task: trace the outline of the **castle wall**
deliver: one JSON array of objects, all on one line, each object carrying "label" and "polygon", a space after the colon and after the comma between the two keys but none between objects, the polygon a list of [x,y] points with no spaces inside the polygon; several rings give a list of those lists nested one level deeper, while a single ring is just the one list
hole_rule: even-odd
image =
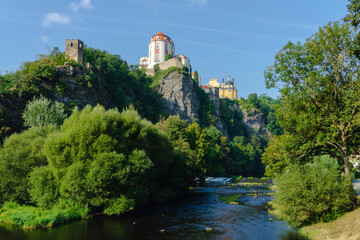
[{"label": "castle wall", "polygon": [[84,61],[83,56],[83,43],[81,40],[77,39],[66,39],[65,48],[65,52],[70,58],[71,59],[77,62],[82,62]]}]

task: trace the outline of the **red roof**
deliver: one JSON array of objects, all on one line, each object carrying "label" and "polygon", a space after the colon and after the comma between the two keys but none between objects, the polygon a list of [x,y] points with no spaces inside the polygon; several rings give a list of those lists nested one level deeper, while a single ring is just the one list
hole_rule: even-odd
[{"label": "red roof", "polygon": [[165,41],[170,42],[171,40],[171,38],[159,31],[159,32],[152,36],[151,41]]},{"label": "red roof", "polygon": [[207,85],[201,85],[200,88],[204,89],[209,88]]}]

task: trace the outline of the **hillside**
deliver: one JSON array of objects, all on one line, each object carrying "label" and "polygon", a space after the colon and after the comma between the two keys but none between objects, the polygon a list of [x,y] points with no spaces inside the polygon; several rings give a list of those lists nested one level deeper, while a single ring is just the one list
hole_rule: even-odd
[{"label": "hillside", "polygon": [[80,110],[88,105],[95,106],[99,104],[108,109],[117,108],[121,111],[131,106],[143,117],[154,123],[164,120],[170,116],[178,116],[185,126],[196,122],[203,131],[207,131],[207,140],[215,152],[209,152],[204,155],[209,154],[207,161],[211,162],[217,155],[222,154],[217,167],[208,167],[212,170],[207,174],[220,175],[232,175],[261,176],[264,170],[261,160],[261,156],[270,136],[279,133],[273,130],[279,130],[274,113],[277,102],[266,96],[253,94],[247,99],[233,100],[221,99],[217,96],[205,93],[194,81],[185,69],[173,67],[155,72],[154,77],[149,77],[135,66],[129,66],[120,57],[101,50],[85,47],[84,52],[84,64],[72,61],[56,48],[49,54],[33,62],[25,62],[17,72],[0,76],[0,142],[15,132],[20,132],[26,129],[23,125],[22,114],[27,103],[37,97],[43,96],[51,100],[63,103],[68,117],[76,106]]},{"label": "hillside", "polygon": [[311,239],[316,240],[324,239],[333,240],[353,240],[360,239],[360,221],[359,217],[360,213],[360,209],[356,209],[355,211],[348,213],[336,220],[328,223],[320,223],[316,224],[306,227],[302,228],[300,232]]}]

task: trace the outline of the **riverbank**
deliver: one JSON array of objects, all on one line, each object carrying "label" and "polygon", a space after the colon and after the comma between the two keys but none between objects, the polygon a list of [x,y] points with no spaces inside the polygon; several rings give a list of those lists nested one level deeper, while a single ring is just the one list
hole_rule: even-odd
[{"label": "riverbank", "polygon": [[[188,194],[174,198],[162,204],[152,204],[137,208],[120,216],[111,216],[101,215],[85,220],[76,221],[55,227],[50,230],[23,231],[22,229],[9,228],[0,226],[0,239],[13,240],[25,240],[76,239],[96,240],[101,239],[119,239],[123,240],[146,239],[166,240],[171,239],[245,239],[288,240],[298,233],[283,221],[277,220],[267,212],[267,202],[272,198],[267,193],[272,191],[265,186],[259,186],[249,187],[225,185],[213,187],[196,187]],[[239,194],[238,204],[227,204],[219,199],[223,196],[229,196]],[[256,191],[258,198],[252,194]]]},{"label": "riverbank", "polygon": [[300,233],[306,236],[310,239],[315,240],[320,240],[324,239],[331,240],[355,240],[360,239],[360,208],[355,210],[344,215],[338,219],[334,221],[326,223],[320,223],[311,225],[300,229]]},{"label": "riverbank", "polygon": [[72,207],[64,208],[57,206],[53,207],[52,209],[46,210],[32,206],[21,205],[16,203],[9,202],[4,204],[0,210],[0,223],[5,224],[9,226],[15,226],[23,229],[24,230],[30,230],[51,228],[54,226],[63,224],[77,220],[82,219],[87,219],[90,215],[90,210],[86,208],[81,208],[76,206]]}]

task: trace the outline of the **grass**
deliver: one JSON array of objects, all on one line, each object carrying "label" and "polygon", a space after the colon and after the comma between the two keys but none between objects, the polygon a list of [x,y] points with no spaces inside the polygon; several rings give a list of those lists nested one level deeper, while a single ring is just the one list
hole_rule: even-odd
[{"label": "grass", "polygon": [[9,202],[4,204],[0,210],[0,223],[18,226],[26,230],[41,229],[48,228],[52,228],[53,226],[63,224],[72,221],[89,217],[90,210],[86,208],[83,208],[76,206],[65,208],[58,206],[53,207],[52,209],[48,210],[43,209],[32,206],[21,205],[13,202]]},{"label": "grass", "polygon": [[185,73],[180,68],[176,67],[173,66],[165,70],[159,70],[157,71],[152,79],[152,83],[150,84],[150,88],[154,88],[158,86],[160,84],[161,80],[165,78],[170,72],[177,71],[181,74]]},{"label": "grass", "polygon": [[235,194],[230,195],[226,196],[223,196],[219,197],[219,201],[220,200],[226,203],[231,204],[237,204],[239,203],[239,199],[243,196],[242,195],[241,193],[237,193]]},{"label": "grass", "polygon": [[330,239],[343,240],[351,240],[360,239],[360,208],[346,214],[334,221],[326,223],[319,223],[304,227],[300,231],[300,233],[307,236],[311,239],[317,240],[318,239],[325,239],[332,240]]}]

